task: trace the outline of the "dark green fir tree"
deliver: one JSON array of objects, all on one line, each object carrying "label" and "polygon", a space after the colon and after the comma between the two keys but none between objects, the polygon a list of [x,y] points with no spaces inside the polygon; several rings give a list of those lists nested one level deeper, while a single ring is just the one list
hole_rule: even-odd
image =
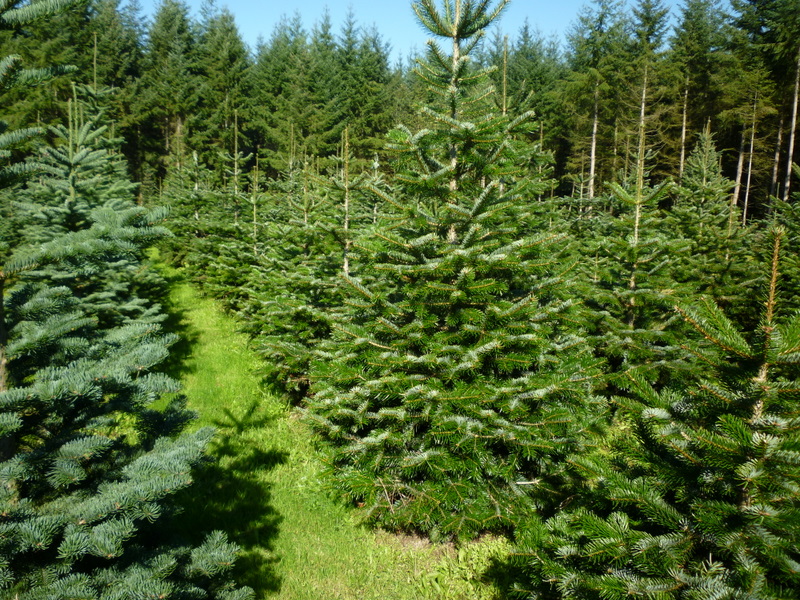
[{"label": "dark green fir tree", "polygon": [[610,369],[615,372],[646,365],[652,368],[655,380],[670,370],[676,358],[676,349],[669,328],[675,319],[670,307],[681,291],[672,276],[670,266],[686,249],[686,243],[667,229],[659,203],[667,197],[670,187],[668,183],[652,186],[647,183],[643,166],[638,180],[608,184],[609,194],[599,196],[598,203],[607,203],[608,210],[592,210],[577,219],[574,226],[579,232],[580,245],[579,253],[586,258],[582,263],[583,277],[588,289],[584,292],[596,352],[608,359]]},{"label": "dark green fir tree", "polygon": [[752,229],[741,225],[741,212],[732,201],[733,182],[722,175],[720,167],[720,156],[710,132],[707,127],[700,135],[695,148],[686,161],[683,180],[676,190],[675,204],[666,219],[669,230],[685,239],[688,244],[688,251],[675,256],[671,265],[672,277],[688,291],[712,297],[730,317],[743,322],[746,316],[750,315],[749,329],[758,324],[758,300],[749,292],[757,282],[760,270],[753,247],[755,240]]},{"label": "dark green fir tree", "polygon": [[558,259],[562,237],[537,220],[534,208],[544,182],[534,174],[542,155],[521,139],[531,126],[531,113],[512,118],[496,111],[487,71],[476,67],[470,58],[485,29],[498,17],[508,3],[424,0],[413,4],[418,19],[432,34],[447,41],[446,51],[433,40],[417,71],[439,102],[422,109],[430,128],[415,132],[401,126],[389,135],[396,158],[392,190],[373,189],[383,201],[375,229],[354,241],[348,273],[344,273],[345,312],[333,322],[333,340],[312,367],[312,390],[305,415],[328,445],[332,478],[343,497],[363,507],[368,519],[385,527],[418,529],[436,537],[469,537],[482,531],[507,529],[537,507],[546,513],[561,501],[566,457],[581,446],[604,410],[591,394],[597,365],[569,315],[572,301],[566,299],[564,267]]},{"label": "dark green fir tree", "polygon": [[265,359],[266,380],[271,386],[295,399],[303,398],[308,390],[308,373],[312,349],[318,341],[329,336],[331,331],[324,311],[341,303],[335,284],[335,278],[341,268],[342,252],[329,228],[335,215],[319,187],[319,179],[312,176],[308,169],[298,169],[281,180],[271,182],[269,192],[265,194],[266,214],[258,236],[262,253],[258,256],[246,283],[247,298],[240,311],[246,322],[246,329],[253,338],[253,347]]},{"label": "dark green fir tree", "polygon": [[[800,243],[800,192],[794,192],[791,203],[774,200],[773,215],[774,221],[785,229],[787,238],[786,245],[791,248],[797,248]],[[784,259],[782,271],[784,275],[781,288],[782,294],[788,306],[795,307],[800,307],[800,255],[795,252],[788,252]],[[800,166],[794,164],[795,177],[800,177]]]},{"label": "dark green fir tree", "polygon": [[799,527],[800,401],[800,317],[796,313],[784,320],[778,318],[778,258],[783,230],[774,231],[773,257],[765,310],[758,328],[745,334],[708,297],[695,307],[677,309],[701,342],[688,344],[702,358],[707,369],[697,384],[658,390],[631,371],[626,375],[629,398],[620,400],[620,409],[628,416],[631,434],[612,463],[578,459],[586,477],[586,487],[574,497],[575,505],[543,523],[532,521],[519,537],[519,557],[530,569],[529,598],[619,599],[637,597],[668,600],[689,599],[796,599],[800,578]]},{"label": "dark green fir tree", "polygon": [[376,181],[373,173],[352,173],[353,158],[349,146],[349,128],[345,128],[339,172],[332,178],[323,178],[313,172],[308,164],[294,170],[281,180],[271,182],[267,203],[269,207],[259,236],[261,252],[247,285],[248,301],[241,311],[254,338],[254,347],[265,359],[267,380],[279,390],[298,400],[305,396],[309,388],[308,374],[313,351],[324,340],[330,338],[330,315],[342,305],[342,289],[337,283],[338,275],[349,270],[351,245],[354,233],[373,217],[372,206],[365,201],[367,184]]}]

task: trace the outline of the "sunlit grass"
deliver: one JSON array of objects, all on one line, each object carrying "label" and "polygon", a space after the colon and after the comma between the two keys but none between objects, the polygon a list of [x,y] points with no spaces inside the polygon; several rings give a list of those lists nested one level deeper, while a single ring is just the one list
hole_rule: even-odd
[{"label": "sunlit grass", "polygon": [[236,575],[239,582],[255,588],[258,598],[297,600],[358,600],[451,599],[488,600],[502,597],[496,587],[481,579],[494,557],[504,558],[510,550],[505,540],[493,539],[456,549],[414,538],[373,531],[357,525],[357,513],[333,501],[325,491],[311,434],[281,399],[264,392],[255,373],[259,365],[232,318],[220,312],[212,300],[200,298],[189,285],[177,281],[173,289],[171,326],[186,340],[178,345],[170,371],[182,381],[189,407],[198,412],[197,426],[213,425],[218,430],[209,465],[197,474],[196,483],[183,497],[188,534],[222,528],[242,549]]}]

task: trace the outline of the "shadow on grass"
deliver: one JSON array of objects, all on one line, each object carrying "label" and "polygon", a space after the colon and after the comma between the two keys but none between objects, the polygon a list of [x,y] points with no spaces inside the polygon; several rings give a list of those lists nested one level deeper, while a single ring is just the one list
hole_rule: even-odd
[{"label": "shadow on grass", "polygon": [[170,348],[169,357],[161,364],[161,370],[166,374],[178,380],[184,376],[192,373],[197,369],[191,364],[192,348],[199,342],[199,332],[192,324],[185,311],[174,302],[170,301],[164,303],[164,310],[167,316],[162,324],[165,332],[177,335],[178,339]]},{"label": "shadow on grass", "polygon": [[238,416],[226,409],[226,421],[215,423],[217,434],[208,452],[209,461],[196,472],[194,484],[182,493],[179,502],[183,509],[184,534],[198,544],[209,531],[218,529],[227,533],[229,540],[240,546],[240,553],[232,574],[238,584],[252,586],[258,597],[280,590],[281,582],[273,567],[279,560],[274,554],[274,545],[282,518],[271,504],[270,484],[264,478],[270,470],[288,461],[288,453],[260,448],[255,441],[249,440],[246,434],[249,429],[265,427],[272,419],[257,416],[257,403],[255,402]]},{"label": "shadow on grass", "polygon": [[495,600],[508,600],[517,599],[525,597],[533,597],[520,591],[527,589],[529,582],[525,578],[517,561],[510,557],[506,558],[501,558],[493,557],[489,566],[482,574],[481,578],[487,583],[491,585],[498,591]]}]

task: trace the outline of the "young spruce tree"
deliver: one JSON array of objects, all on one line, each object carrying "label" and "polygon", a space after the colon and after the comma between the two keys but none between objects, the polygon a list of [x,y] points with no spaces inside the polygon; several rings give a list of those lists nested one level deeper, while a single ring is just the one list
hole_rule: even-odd
[{"label": "young spruce tree", "polygon": [[572,302],[565,299],[563,267],[556,250],[564,240],[538,223],[533,212],[543,183],[534,173],[542,156],[538,148],[521,141],[531,126],[530,112],[513,119],[494,111],[487,70],[475,68],[470,58],[486,27],[498,17],[508,3],[423,0],[412,5],[419,20],[432,34],[448,41],[449,53],[432,40],[416,72],[439,102],[421,109],[430,127],[415,133],[402,126],[389,134],[396,157],[395,188],[389,192],[374,189],[384,201],[384,213],[373,233],[354,242],[349,274],[344,275],[347,311],[333,323],[333,342],[312,367],[312,392],[306,414],[331,449],[330,467],[337,486],[345,498],[365,507],[369,519],[384,526],[419,529],[433,536],[468,537],[482,531],[507,529],[534,508],[546,511],[559,502],[565,459],[603,412],[591,395],[594,361],[574,325],[567,318]]}]

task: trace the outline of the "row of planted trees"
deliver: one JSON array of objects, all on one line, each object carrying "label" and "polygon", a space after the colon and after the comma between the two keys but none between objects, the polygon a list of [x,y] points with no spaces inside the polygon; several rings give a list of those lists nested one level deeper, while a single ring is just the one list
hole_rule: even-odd
[{"label": "row of planted trees", "polygon": [[345,128],[335,177],[323,177],[312,164],[298,165],[264,186],[254,170],[250,195],[215,193],[203,186],[199,168],[164,194],[175,207],[182,234],[172,249],[198,280],[239,314],[264,357],[267,379],[292,395],[322,443],[334,489],[376,526],[423,532],[434,539],[466,539],[488,531],[513,535],[517,544],[512,571],[518,593],[531,597],[622,598],[790,598],[798,583],[798,369],[800,329],[794,310],[800,281],[791,249],[798,235],[794,206],[774,200],[772,220],[745,226],[733,194],[736,182],[721,175],[720,157],[709,129],[700,134],[675,177],[654,185],[644,118],[626,158],[631,168],[592,197],[551,198],[551,158],[541,147],[541,126],[533,112],[512,115],[489,82],[494,73],[471,60],[484,31],[508,4],[423,0],[412,5],[421,23],[447,45],[431,43],[417,70],[432,100],[419,112],[426,128],[397,127],[388,136],[389,166],[355,169]]},{"label": "row of planted trees", "polygon": [[[165,283],[144,268],[143,251],[158,240],[209,290],[241,314],[273,384],[291,393],[322,442],[334,488],[377,526],[422,531],[434,539],[469,538],[487,531],[513,535],[517,545],[512,572],[519,594],[535,597],[789,598],[797,586],[797,366],[800,332],[797,318],[781,318],[798,305],[798,258],[785,250],[798,240],[795,206],[775,201],[770,223],[744,226],[709,129],[700,135],[676,182],[652,183],[646,119],[638,120],[625,172],[592,197],[552,198],[551,158],[543,149],[544,128],[533,113],[511,111],[489,83],[494,73],[471,60],[483,33],[507,3],[424,0],[413,5],[422,24],[447,42],[445,50],[432,43],[417,69],[430,100],[419,112],[426,128],[398,127],[388,135],[388,164],[353,161],[356,135],[343,125],[334,177],[300,152],[281,178],[267,180],[255,155],[250,170],[234,119],[232,150],[221,158],[225,177],[190,155],[172,170],[160,200],[173,206],[174,241],[164,240],[163,211],[135,205],[112,128],[102,128],[104,96],[93,88],[72,93],[66,125],[49,130],[53,143],[25,167],[13,162],[6,175],[34,172],[25,184],[4,181],[0,310],[1,597],[248,597],[225,579],[236,549],[217,533],[203,539],[181,529],[173,497],[189,483],[211,433],[179,434],[189,417],[178,398],[161,411],[151,405],[175,383],[156,372],[172,339],[161,332],[157,290]],[[48,2],[2,13],[7,28],[59,7]],[[19,71],[17,57],[5,61],[4,86],[40,79],[46,73]],[[8,153],[36,131],[2,137]]]}]

